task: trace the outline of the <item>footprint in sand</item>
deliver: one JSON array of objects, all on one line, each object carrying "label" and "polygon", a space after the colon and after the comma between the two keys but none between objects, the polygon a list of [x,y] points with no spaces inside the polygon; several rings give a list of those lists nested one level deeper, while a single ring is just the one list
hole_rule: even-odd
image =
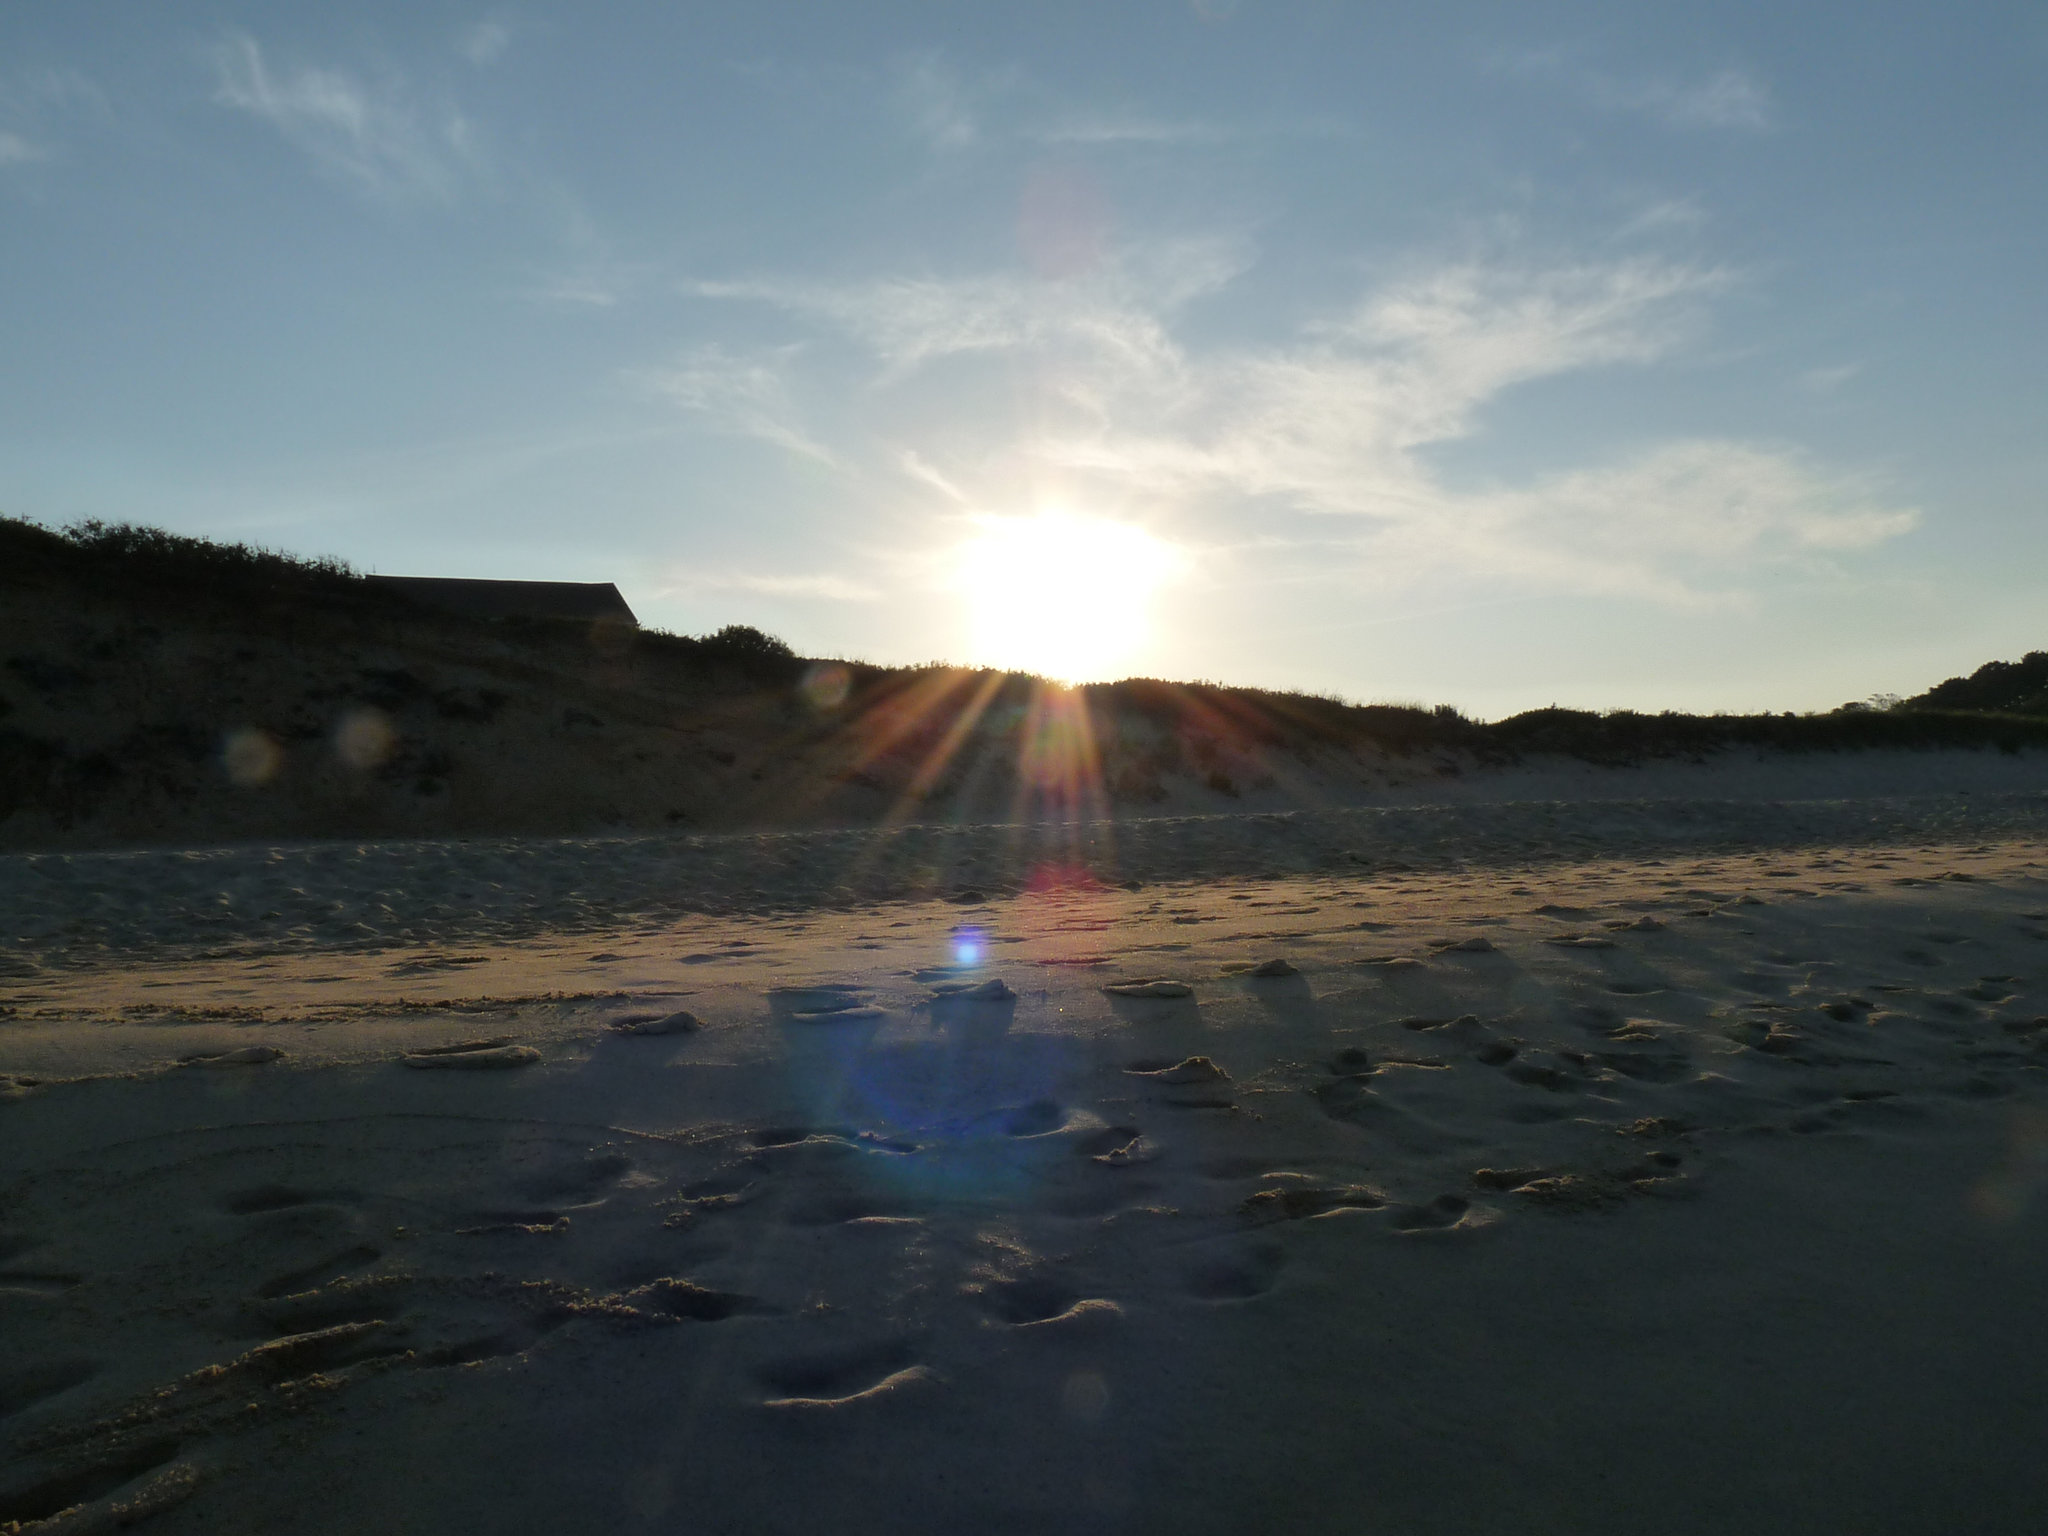
[{"label": "footprint in sand", "polygon": [[1075,1152],[1105,1167],[1127,1167],[1154,1161],[1162,1154],[1159,1144],[1142,1134],[1135,1126],[1110,1126],[1077,1138]]},{"label": "footprint in sand", "polygon": [[1185,1108],[1232,1108],[1233,1100],[1229,1089],[1230,1075],[1208,1056],[1192,1056],[1178,1061],[1144,1061],[1133,1063],[1125,1069],[1127,1075],[1141,1078],[1159,1092],[1159,1101],[1169,1106]]},{"label": "footprint in sand", "polygon": [[[35,1528],[39,1522],[51,1522],[46,1529],[82,1532],[121,1528],[176,1505],[198,1488],[197,1474],[190,1466],[168,1467],[181,1447],[176,1437],[142,1439],[115,1456],[0,1493],[0,1530]],[[151,1474],[157,1474],[121,1500],[112,1498]]]},{"label": "footprint in sand", "polygon": [[350,1189],[330,1190],[306,1190],[278,1184],[268,1184],[250,1187],[230,1194],[222,1201],[222,1210],[235,1215],[260,1215],[307,1206],[359,1203],[364,1197],[360,1191]]},{"label": "footprint in sand", "polygon": [[624,1035],[657,1036],[696,1032],[702,1028],[702,1020],[688,1010],[678,1010],[667,1014],[644,1013],[632,1013],[616,1017],[608,1021],[607,1027],[614,1032]]},{"label": "footprint in sand", "polygon": [[48,1360],[10,1368],[0,1375],[0,1419],[11,1417],[88,1381],[101,1370],[99,1362],[82,1358]]},{"label": "footprint in sand", "polygon": [[989,1281],[971,1291],[994,1320],[1015,1329],[1046,1329],[1073,1330],[1085,1324],[1109,1323],[1122,1316],[1122,1308],[1108,1299],[1083,1297],[1076,1289],[1051,1276],[1030,1275]]},{"label": "footprint in sand", "polygon": [[263,1065],[284,1059],[285,1053],[276,1047],[265,1045],[254,1045],[240,1048],[191,1053],[179,1058],[179,1065],[188,1067],[217,1068]]},{"label": "footprint in sand", "polygon": [[909,1226],[922,1224],[919,1219],[908,1212],[903,1201],[891,1201],[868,1189],[830,1183],[806,1189],[784,1208],[782,1218],[787,1225],[802,1228],[819,1228],[858,1224],[878,1227],[885,1225]]},{"label": "footprint in sand", "polygon": [[1430,1015],[1410,1015],[1400,1017],[1392,1021],[1396,1026],[1415,1032],[1425,1032],[1454,1027],[1467,1027],[1479,1024],[1478,1016],[1473,1013],[1454,1016]]},{"label": "footprint in sand", "polygon": [[1250,1222],[1260,1225],[1313,1218],[1338,1210],[1373,1210],[1386,1206],[1387,1198],[1382,1192],[1363,1185],[1321,1186],[1291,1183],[1282,1187],[1261,1190],[1246,1198],[1239,1206],[1239,1212]]},{"label": "footprint in sand", "polygon": [[751,1297],[704,1287],[682,1277],[663,1277],[619,1295],[621,1302],[645,1313],[694,1321],[717,1322],[742,1314],[767,1310]]},{"label": "footprint in sand", "polygon": [[533,1047],[517,1045],[506,1037],[423,1048],[405,1053],[400,1059],[406,1067],[418,1069],[499,1070],[522,1068],[540,1060],[541,1053]]},{"label": "footprint in sand", "polygon": [[1016,1000],[1016,993],[1000,978],[993,978],[979,983],[963,982],[937,984],[933,988],[935,1002],[956,1003],[1001,1002]]},{"label": "footprint in sand", "polygon": [[767,993],[771,1013],[776,1019],[807,1023],[852,1023],[877,1020],[885,1016],[886,1010],[870,1002],[865,989],[848,984],[820,984],[771,988]]},{"label": "footprint in sand", "polygon": [[1683,1050],[1672,1046],[1659,1050],[1595,1051],[1590,1058],[1603,1067],[1635,1081],[1662,1083],[1677,1082],[1691,1073],[1691,1062]]},{"label": "footprint in sand", "polygon": [[1191,1056],[1177,1061],[1143,1061],[1131,1063],[1125,1070],[1127,1074],[1143,1077],[1158,1085],[1176,1087],[1229,1081],[1229,1074],[1207,1056]]},{"label": "footprint in sand", "polygon": [[1223,975],[1251,979],[1276,979],[1296,976],[1300,973],[1295,966],[1283,958],[1274,958],[1259,962],[1238,962],[1225,965],[1220,969]]},{"label": "footprint in sand", "polygon": [[1509,1079],[1523,1085],[1557,1093],[1572,1093],[1582,1086],[1582,1077],[1570,1071],[1527,1056],[1519,1056],[1503,1065],[1502,1071]]},{"label": "footprint in sand", "polygon": [[406,1313],[420,1287],[412,1276],[390,1275],[344,1275],[313,1290],[291,1291],[272,1297],[257,1297],[243,1303],[241,1310],[261,1320],[274,1335],[295,1337],[347,1324],[393,1324]]},{"label": "footprint in sand", "polygon": [[314,1263],[276,1276],[258,1286],[254,1294],[260,1300],[272,1300],[316,1290],[378,1261],[382,1256],[379,1250],[365,1245],[357,1245],[328,1256]]},{"label": "footprint in sand", "polygon": [[907,1344],[893,1343],[796,1356],[763,1369],[758,1375],[763,1387],[773,1394],[760,1402],[765,1409],[794,1413],[829,1413],[878,1406],[906,1398],[939,1385],[940,1378],[928,1367],[914,1362]]},{"label": "footprint in sand", "polygon": [[1170,1000],[1190,998],[1193,994],[1193,988],[1185,982],[1164,978],[1142,978],[1105,984],[1101,990],[1112,997],[1131,999]]},{"label": "footprint in sand", "polygon": [[1017,1107],[996,1111],[996,1123],[1005,1135],[1020,1139],[1044,1136],[1061,1130],[1067,1122],[1067,1112],[1057,1101],[1041,1098]]},{"label": "footprint in sand", "polygon": [[1473,1208],[1469,1200],[1454,1194],[1443,1194],[1424,1204],[1399,1207],[1393,1213],[1390,1224],[1397,1232],[1418,1233],[1450,1230],[1466,1224]]},{"label": "footprint in sand", "polygon": [[85,1276],[76,1273],[34,1270],[0,1270],[0,1295],[11,1293],[30,1296],[51,1297],[60,1295],[84,1284]]},{"label": "footprint in sand", "polygon": [[550,1158],[528,1166],[519,1173],[511,1185],[521,1198],[537,1202],[588,1200],[626,1176],[633,1167],[631,1159],[621,1153],[609,1152],[592,1156],[576,1154]]},{"label": "footprint in sand", "polygon": [[1276,1285],[1286,1261],[1284,1250],[1276,1241],[1235,1246],[1200,1257],[1187,1266],[1182,1275],[1182,1289],[1189,1297],[1206,1302],[1230,1302],[1250,1300],[1270,1292]]},{"label": "footprint in sand", "polygon": [[869,1001],[860,989],[831,987],[775,988],[768,994],[773,1015],[777,1018],[807,1023],[850,1023],[875,1020],[885,1017],[885,1010]]}]

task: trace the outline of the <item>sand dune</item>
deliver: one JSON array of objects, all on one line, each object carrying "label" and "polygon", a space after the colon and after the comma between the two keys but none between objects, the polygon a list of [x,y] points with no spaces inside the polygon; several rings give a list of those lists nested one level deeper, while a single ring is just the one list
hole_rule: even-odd
[{"label": "sand dune", "polygon": [[[1484,725],[1414,706],[1351,707],[1336,700],[1221,686],[1138,681],[1068,691],[1025,676],[947,667],[899,669],[800,659],[753,631],[751,649],[600,624],[494,623],[420,608],[370,583],[200,545],[138,557],[81,547],[0,519],[0,849],[102,849],[321,840],[692,834],[949,824],[971,841],[988,825],[1177,820],[1230,814],[1561,801],[1799,800],[2039,793],[2048,756],[2048,720],[1918,709],[1795,717],[1600,716],[1551,710]],[[904,889],[901,869],[878,887],[852,883],[856,897]]]},{"label": "sand dune", "polygon": [[[714,845],[415,845],[5,860],[0,890],[20,931],[0,1004],[0,1519],[79,1531],[147,1517],[150,1530],[1397,1531],[2034,1531],[2048,1491],[2038,1458],[2048,967],[2048,848],[2035,802],[1699,811],[1567,808],[1408,825],[1243,820],[1115,842],[1135,889],[1080,875],[1102,846],[1035,884],[996,828],[953,864],[914,832]],[[868,899],[853,869],[890,870],[897,899]],[[682,1013],[697,1027],[651,1036],[630,1026]],[[493,1071],[411,1070],[472,1057]]]}]

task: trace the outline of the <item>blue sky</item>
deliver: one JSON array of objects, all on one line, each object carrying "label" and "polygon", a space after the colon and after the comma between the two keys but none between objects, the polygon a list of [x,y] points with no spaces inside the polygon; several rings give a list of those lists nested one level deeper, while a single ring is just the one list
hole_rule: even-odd
[{"label": "blue sky", "polygon": [[1135,673],[1455,703],[1488,717],[1536,706],[1808,709],[1926,684],[2048,643],[2048,432],[2048,13],[2039,6],[1233,3],[488,6],[86,3],[0,6],[0,508],[53,525],[97,516],[334,555],[379,572],[616,580],[646,622],[685,632],[752,622],[815,654],[1028,665],[1078,677]]}]

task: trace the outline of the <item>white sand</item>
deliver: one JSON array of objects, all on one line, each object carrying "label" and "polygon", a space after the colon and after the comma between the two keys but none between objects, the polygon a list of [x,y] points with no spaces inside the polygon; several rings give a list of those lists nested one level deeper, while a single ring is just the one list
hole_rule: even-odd
[{"label": "white sand", "polygon": [[[2048,1502],[2040,1277],[2048,1260],[2048,857],[2035,800],[1447,812],[1376,824],[1246,820],[1066,848],[1143,888],[1031,886],[1057,846],[963,831],[858,840],[429,845],[0,860],[0,908],[18,933],[0,1006],[0,1529],[78,1506],[48,1530],[147,1518],[150,1532],[2036,1531]],[[700,1029],[643,1037],[607,1025],[682,1009]],[[862,901],[863,888],[959,894],[977,878],[986,901]],[[1109,996],[1107,983],[1185,981],[1189,998]],[[980,1000],[949,989],[993,978],[1017,995]],[[407,1070],[475,1054],[495,1070]]]}]

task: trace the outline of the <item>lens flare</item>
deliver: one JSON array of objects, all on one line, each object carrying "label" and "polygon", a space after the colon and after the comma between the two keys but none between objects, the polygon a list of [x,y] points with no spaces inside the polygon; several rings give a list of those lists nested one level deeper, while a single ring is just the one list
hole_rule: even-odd
[{"label": "lens flare", "polygon": [[1150,636],[1152,599],[1182,562],[1176,547],[1135,526],[1048,510],[1032,517],[989,517],[960,552],[955,577],[970,620],[974,658],[978,664],[1033,672],[1064,682],[1104,681],[1137,656]]},{"label": "lens flare", "polygon": [[981,963],[986,950],[986,937],[982,929],[972,926],[960,926],[953,929],[952,946],[953,964],[964,968],[977,966]]},{"label": "lens flare", "polygon": [[252,787],[268,783],[280,770],[283,760],[282,750],[273,738],[259,728],[245,727],[230,731],[223,742],[222,759],[224,768],[231,782],[239,786]]},{"label": "lens flare", "polygon": [[337,726],[334,739],[336,753],[345,764],[360,771],[376,769],[389,759],[396,744],[396,733],[388,717],[375,708],[367,706],[350,711]]},{"label": "lens flare", "polygon": [[815,709],[821,712],[836,710],[845,702],[851,687],[851,671],[845,665],[830,661],[815,663],[807,669],[800,684],[800,688],[807,702]]}]

